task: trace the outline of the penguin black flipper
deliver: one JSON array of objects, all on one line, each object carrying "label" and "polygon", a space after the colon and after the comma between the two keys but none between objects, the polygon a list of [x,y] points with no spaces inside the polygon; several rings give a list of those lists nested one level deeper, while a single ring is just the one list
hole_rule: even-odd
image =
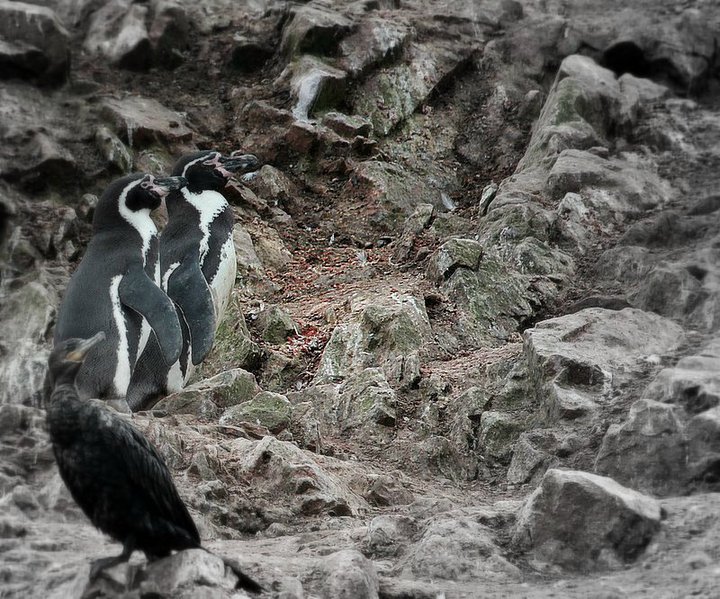
[{"label": "penguin black flipper", "polygon": [[212,347],[215,334],[215,310],[211,291],[200,267],[197,252],[193,252],[185,257],[173,271],[169,278],[167,292],[181,311],[189,330],[190,335],[192,364],[197,365],[201,363]]},{"label": "penguin black flipper", "polygon": [[146,274],[142,268],[135,268],[124,275],[119,287],[119,298],[124,305],[140,314],[146,319],[153,330],[162,352],[163,358],[169,366],[179,359],[183,344],[182,333],[175,307],[172,301]]}]

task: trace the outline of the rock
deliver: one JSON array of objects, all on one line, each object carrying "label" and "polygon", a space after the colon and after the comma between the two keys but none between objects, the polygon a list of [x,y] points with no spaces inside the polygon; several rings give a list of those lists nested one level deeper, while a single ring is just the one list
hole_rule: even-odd
[{"label": "rock", "polygon": [[686,428],[688,446],[689,470],[694,484],[693,488],[702,487],[706,482],[710,489],[716,491],[718,487],[718,466],[720,462],[720,407],[715,407],[696,415],[688,421]]},{"label": "rock", "polygon": [[441,81],[451,78],[453,73],[461,68],[469,53],[469,48],[451,45],[413,43],[408,44],[405,60],[371,74],[363,83],[353,90],[350,100],[354,112],[367,116],[372,123],[376,134],[383,137],[411,115]]},{"label": "rock", "polygon": [[186,125],[184,118],[179,114],[161,105],[157,100],[138,96],[128,96],[122,99],[108,98],[102,101],[101,106],[102,113],[112,124],[115,131],[130,148],[143,148],[158,142],[170,144],[191,141],[193,133]]},{"label": "rock", "polygon": [[346,380],[339,389],[339,396],[335,416],[342,431],[346,430],[377,425],[388,427],[394,427],[396,419],[395,407],[396,401],[395,393],[388,383],[381,368],[367,368]]},{"label": "rock", "polygon": [[272,46],[261,40],[250,39],[240,34],[233,35],[233,47],[231,57],[231,65],[242,73],[251,73],[260,70],[263,66],[274,54],[274,50]]},{"label": "rock", "polygon": [[365,544],[364,552],[374,558],[395,557],[402,553],[417,531],[417,523],[414,518],[399,514],[390,514],[375,517],[369,522]]},{"label": "rock", "polygon": [[4,79],[14,77],[32,79],[43,85],[61,84],[67,79],[70,68],[70,35],[52,9],[46,6],[6,0],[1,0],[0,5],[0,78]]},{"label": "rock", "polygon": [[197,382],[176,393],[167,396],[152,407],[153,411],[169,414],[193,414],[208,418],[216,418],[223,409],[248,401],[260,392],[260,388],[252,374],[240,368],[236,368],[228,371],[222,372],[211,378]]},{"label": "rock", "polygon": [[365,73],[375,66],[401,55],[413,32],[410,25],[397,19],[372,18],[363,20],[356,32],[344,38],[341,42],[339,48],[341,56],[340,64],[353,78],[357,78]]},{"label": "rock", "polygon": [[129,0],[112,0],[93,14],[84,43],[84,49],[91,54],[96,54],[123,68],[134,70],[148,70],[152,63],[152,48],[146,24],[149,12],[148,5],[134,4]]},{"label": "rock", "polygon": [[548,430],[532,430],[530,431],[522,432],[512,449],[512,459],[507,472],[507,481],[512,484],[521,484],[533,482],[544,475],[548,468],[555,467],[559,461],[555,454],[560,442],[554,433]]},{"label": "rock", "polygon": [[294,207],[299,192],[295,184],[281,171],[269,165],[263,165],[258,172],[252,183],[258,194],[262,198],[272,205],[277,206],[286,206]]},{"label": "rock", "polygon": [[523,429],[523,421],[519,422],[517,417],[503,412],[484,411],[480,420],[480,449],[483,455],[491,460],[496,460],[501,463],[508,463],[515,443]]},{"label": "rock", "polygon": [[327,112],[322,116],[320,121],[322,125],[329,128],[340,135],[351,139],[357,136],[369,137],[372,132],[372,123],[364,117],[357,115],[348,115],[337,112]]},{"label": "rock", "polygon": [[370,476],[368,486],[363,493],[363,497],[372,505],[379,506],[406,505],[413,502],[414,498],[413,494],[402,486],[396,478],[386,475],[379,475],[375,476]]},{"label": "rock", "polygon": [[324,350],[313,384],[341,381],[369,367],[382,367],[388,381],[392,385],[415,385],[420,378],[418,353],[423,343],[431,337],[430,324],[423,303],[412,296],[396,293],[379,295],[366,294],[353,297],[350,301],[350,317],[347,322],[339,324],[334,330]]},{"label": "rock", "polygon": [[629,381],[634,374],[642,371],[640,360],[648,360],[657,354],[663,355],[675,350],[682,342],[684,335],[682,328],[673,322],[657,315],[629,308],[619,311],[591,308],[569,315],[544,321],[525,332],[525,350],[529,360],[531,378],[539,391],[544,420],[551,423],[561,419],[573,419],[586,417],[612,401],[613,392],[624,381]]},{"label": "rock", "polygon": [[43,344],[55,317],[55,312],[59,299],[56,291],[45,277],[40,276],[38,281],[31,282],[4,296],[0,312],[0,320],[3,324],[3,333],[0,343],[0,404],[8,402],[28,404],[35,400],[34,396],[41,390],[47,367],[47,359],[49,351]]},{"label": "rock", "polygon": [[441,284],[451,276],[459,268],[464,268],[474,272],[478,270],[483,253],[483,248],[476,240],[455,238],[444,243],[432,256],[426,270],[426,277],[437,285]]},{"label": "rock", "polygon": [[308,453],[291,444],[268,436],[258,442],[239,439],[232,440],[231,451],[238,461],[232,468],[237,476],[250,477],[255,481],[255,493],[266,498],[274,504],[280,501],[285,502],[297,513],[308,515],[324,514],[337,517],[355,515],[368,509],[368,504],[344,483],[338,473],[350,469],[342,462]]},{"label": "rock", "polygon": [[284,395],[263,390],[250,400],[230,407],[221,415],[219,420],[220,424],[236,425],[242,422],[249,422],[261,425],[276,434],[289,427],[292,412],[290,403]]},{"label": "rock", "polygon": [[318,59],[308,56],[302,56],[298,61],[291,64],[280,76],[280,80],[289,79],[291,92],[295,102],[292,113],[295,118],[302,122],[308,121],[310,117],[324,110],[334,107],[341,103],[345,94],[346,74],[340,70],[325,64]]},{"label": "rock", "polygon": [[[202,585],[206,590],[203,596],[221,599],[234,597],[250,597],[245,592],[233,590],[238,579],[219,557],[201,549],[193,549],[179,552],[169,557],[150,563],[146,567],[122,565],[111,570],[113,579],[117,574],[117,582],[126,584],[126,589],[139,595],[151,595],[160,599],[170,598],[187,599],[198,596],[198,586]],[[97,582],[89,584],[83,596],[103,596],[113,587],[103,578],[99,578]],[[140,572],[130,572],[134,568]]]},{"label": "rock", "polygon": [[620,567],[637,560],[660,528],[661,508],[656,500],[620,485],[611,479],[579,471],[551,469],[547,471],[540,485],[528,499],[519,513],[511,541],[516,549],[528,552],[536,562],[554,564],[572,572],[588,572]]},{"label": "rock", "polygon": [[353,22],[346,17],[322,6],[306,5],[295,8],[291,11],[292,17],[283,29],[280,50],[285,55],[289,57],[302,53],[322,55],[331,55],[335,53],[342,38],[352,30]]},{"label": "rock", "polygon": [[112,170],[122,174],[127,174],[131,172],[133,164],[132,157],[125,146],[116,135],[105,126],[100,126],[96,129],[95,136],[95,141],[98,148],[104,156]]},{"label": "rock", "polygon": [[395,249],[393,253],[393,262],[402,262],[410,258],[417,237],[431,222],[434,215],[434,208],[432,204],[420,204],[410,216],[406,220],[402,234],[395,244]]},{"label": "rock", "polygon": [[277,306],[269,306],[259,312],[257,316],[256,325],[265,341],[274,344],[282,344],[286,342],[288,338],[298,333],[298,326],[286,312]]},{"label": "rock", "polygon": [[632,405],[627,420],[621,425],[611,425],[604,438],[595,463],[595,471],[610,476],[622,483],[642,491],[665,496],[675,494],[682,490],[686,482],[687,454],[687,445],[684,428],[679,419],[674,406],[648,400],[639,400]]},{"label": "rock", "polygon": [[410,550],[404,566],[406,576],[411,572],[419,578],[459,581],[471,580],[489,582],[498,581],[519,580],[521,575],[519,569],[506,560],[494,542],[492,533],[488,528],[469,518],[435,518],[424,532],[421,538]]},{"label": "rock", "polygon": [[643,397],[652,400],[680,405],[690,414],[697,414],[720,405],[720,345],[716,342],[708,345],[698,354],[684,357],[679,360],[674,367],[663,369],[648,386],[643,393]]},{"label": "rock", "polygon": [[190,47],[191,21],[188,16],[185,9],[178,0],[155,0],[152,4],[153,12],[152,21],[149,27],[149,36],[154,50],[153,61],[155,65],[171,69],[176,67],[184,61],[183,52]]},{"label": "rock", "polygon": [[356,550],[346,549],[329,555],[325,558],[324,569],[326,573],[326,577],[323,583],[323,596],[341,599],[377,599],[379,586],[378,577],[373,563]]}]

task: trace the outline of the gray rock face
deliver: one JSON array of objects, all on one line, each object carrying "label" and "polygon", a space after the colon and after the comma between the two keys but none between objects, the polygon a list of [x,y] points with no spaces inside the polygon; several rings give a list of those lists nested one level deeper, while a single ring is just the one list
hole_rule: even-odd
[{"label": "gray rock face", "polygon": [[558,565],[569,570],[584,572],[619,567],[638,558],[660,528],[661,512],[660,504],[653,499],[620,485],[611,479],[583,472],[550,469],[545,475],[540,485],[528,499],[519,514],[513,535],[513,544],[518,549],[531,552],[534,560]]},{"label": "gray rock face", "polygon": [[638,490],[659,495],[671,495],[682,491],[687,481],[688,473],[688,459],[687,442],[684,428],[677,414],[678,410],[673,406],[648,400],[640,400],[633,404],[627,419],[622,425],[613,425],[608,429],[597,457],[595,467],[597,472],[611,477],[624,484]]},{"label": "gray rock face", "polygon": [[0,4],[0,78],[18,77],[31,79],[42,85],[62,84],[67,78],[70,67],[70,35],[52,8],[27,3],[3,0]]},{"label": "gray rock face", "polygon": [[656,315],[629,308],[619,311],[590,308],[573,314],[539,323],[535,328],[526,332],[526,351],[529,359],[531,375],[541,396],[545,420],[549,423],[562,419],[571,420],[590,416],[611,402],[613,390],[640,368],[641,360],[652,360],[654,356],[672,352],[682,343],[683,330],[673,322]]}]

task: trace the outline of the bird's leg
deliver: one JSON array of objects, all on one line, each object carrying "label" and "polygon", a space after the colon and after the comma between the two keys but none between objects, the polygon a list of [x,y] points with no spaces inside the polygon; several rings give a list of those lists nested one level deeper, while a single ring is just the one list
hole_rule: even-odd
[{"label": "bird's leg", "polygon": [[134,539],[130,537],[124,541],[122,553],[120,555],[103,558],[93,561],[91,567],[89,579],[93,581],[106,569],[121,563],[127,562],[130,558],[134,550]]}]

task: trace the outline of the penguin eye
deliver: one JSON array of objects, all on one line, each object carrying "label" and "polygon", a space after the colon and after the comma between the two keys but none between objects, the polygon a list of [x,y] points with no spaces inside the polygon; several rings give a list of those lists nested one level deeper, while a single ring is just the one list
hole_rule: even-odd
[{"label": "penguin eye", "polygon": [[150,189],[151,185],[152,184],[148,181],[143,181],[141,184],[141,188],[144,189]]},{"label": "penguin eye", "polygon": [[213,159],[210,159],[203,161],[203,165],[210,166],[214,166],[215,164],[214,160]]}]

